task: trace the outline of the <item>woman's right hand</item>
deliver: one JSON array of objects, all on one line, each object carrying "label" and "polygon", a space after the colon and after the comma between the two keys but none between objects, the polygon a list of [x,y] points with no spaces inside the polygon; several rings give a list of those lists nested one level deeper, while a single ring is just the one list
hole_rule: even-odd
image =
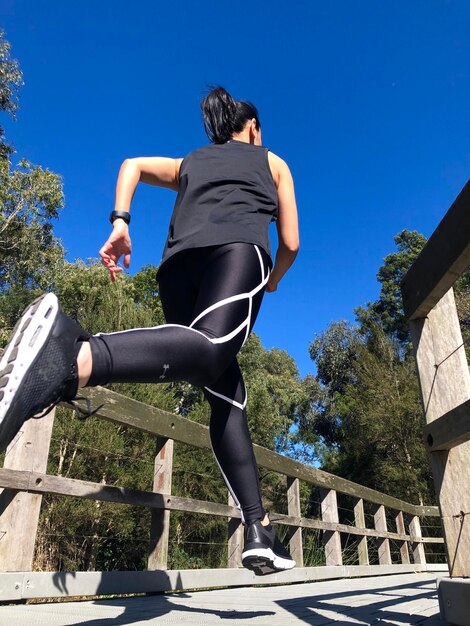
[{"label": "woman's right hand", "polygon": [[267,283],[265,291],[268,293],[271,293],[277,291],[278,283],[278,282],[271,274],[270,276]]},{"label": "woman's right hand", "polygon": [[117,274],[124,270],[117,264],[121,256],[124,255],[124,267],[127,268],[130,266],[131,242],[129,234],[129,228],[125,221],[118,218],[113,222],[113,230],[108,239],[99,252],[102,262],[109,271],[111,280],[114,282]]}]

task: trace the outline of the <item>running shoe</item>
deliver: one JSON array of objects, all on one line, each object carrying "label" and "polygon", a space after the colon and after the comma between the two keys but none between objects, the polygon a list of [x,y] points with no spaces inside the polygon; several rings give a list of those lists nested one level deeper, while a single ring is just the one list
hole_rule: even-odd
[{"label": "running shoe", "polygon": [[271,524],[268,526],[263,526],[259,520],[245,527],[244,535],[245,543],[242,555],[242,565],[260,576],[294,568],[296,564],[288,552],[282,545],[278,539],[274,528]]},{"label": "running shoe", "polygon": [[71,402],[78,390],[78,376],[76,360],[79,347],[76,343],[89,339],[90,335],[73,320],[64,313],[55,295],[48,293],[36,299],[24,312],[16,327],[0,361],[0,451],[5,450],[25,421],[43,411],[42,418],[60,401]]}]

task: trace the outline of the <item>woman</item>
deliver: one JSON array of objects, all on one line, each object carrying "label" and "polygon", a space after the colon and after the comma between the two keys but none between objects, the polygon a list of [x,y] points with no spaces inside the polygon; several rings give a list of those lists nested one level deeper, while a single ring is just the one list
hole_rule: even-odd
[{"label": "woman", "polygon": [[[113,281],[122,269],[117,263],[123,255],[125,267],[129,267],[131,250],[129,231],[131,200],[139,181],[176,190],[178,194],[158,275],[160,295],[167,323],[163,326],[90,336],[64,314],[53,293],[41,297],[24,312],[0,363],[0,446],[3,450],[19,430],[24,420],[60,401],[72,401],[79,387],[101,385],[113,382],[166,382],[183,380],[202,388],[211,408],[210,433],[214,453],[228,487],[240,509],[246,532],[242,564],[259,575],[294,567],[294,561],[278,541],[261,502],[258,475],[246,418],[246,391],[236,357],[253,327],[265,291],[273,292],[295,258],[298,248],[297,212],[291,174],[285,162],[262,146],[258,112],[250,102],[236,101],[221,87],[216,87],[201,103],[205,129],[212,143],[177,160],[163,157],[127,159],[122,165],[117,182],[115,208],[110,217],[114,229],[99,253]],[[280,242],[272,268],[267,226],[275,218]]]}]

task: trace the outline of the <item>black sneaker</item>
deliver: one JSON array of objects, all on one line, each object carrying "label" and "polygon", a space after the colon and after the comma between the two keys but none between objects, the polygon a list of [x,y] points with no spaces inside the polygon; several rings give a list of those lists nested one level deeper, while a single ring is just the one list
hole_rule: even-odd
[{"label": "black sneaker", "polygon": [[49,292],[35,300],[25,311],[14,329],[12,338],[6,347],[0,362],[0,451],[5,450],[25,421],[42,411],[49,412],[59,401],[71,401],[76,395],[78,388],[78,377],[76,361],[77,351],[77,342],[89,339],[90,335],[64,313],[55,295]]},{"label": "black sneaker", "polygon": [[246,568],[254,571],[255,575],[265,575],[285,570],[292,569],[296,564],[288,552],[281,544],[276,535],[274,527],[270,525],[266,528],[259,520],[254,523],[245,527],[244,535],[245,543],[242,555],[242,565]]}]

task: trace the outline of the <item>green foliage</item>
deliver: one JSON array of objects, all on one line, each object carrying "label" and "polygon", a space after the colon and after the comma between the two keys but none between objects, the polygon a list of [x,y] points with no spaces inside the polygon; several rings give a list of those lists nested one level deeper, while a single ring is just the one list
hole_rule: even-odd
[{"label": "green foliage", "polygon": [[359,324],[355,326],[342,322],[334,323],[311,343],[310,354],[317,364],[317,378],[323,394],[315,408],[314,429],[324,442],[322,465],[327,470],[360,483],[410,501],[430,503],[435,500],[431,474],[422,440],[423,419],[416,373],[408,345],[408,337],[401,302],[400,283],[407,270],[425,244],[425,238],[417,233],[405,230],[395,237],[397,251],[388,255],[378,273],[381,288],[379,301],[356,310]]},{"label": "green foliage", "polygon": [[357,352],[360,342],[357,329],[344,321],[334,322],[310,344],[309,351],[311,359],[315,361],[317,366],[317,378],[321,384],[328,388],[329,393],[342,392],[347,384],[352,382],[353,372],[353,364],[357,357]]},{"label": "green foliage", "polygon": [[317,393],[318,402],[314,411],[313,426],[317,434],[321,437],[328,447],[337,445],[343,438],[341,417],[337,410],[335,402],[336,396],[344,392],[347,385],[354,383],[355,374],[354,365],[358,357],[361,341],[358,328],[344,321],[334,322],[310,344],[309,351],[311,357],[317,364],[317,379],[319,386]]},{"label": "green foliage", "polygon": [[99,263],[93,261],[85,262],[79,260],[74,264],[64,262],[55,276],[55,290],[61,301],[65,311],[74,318],[91,333],[104,332],[113,332],[129,328],[151,326],[156,325],[155,315],[156,303],[152,306],[136,306],[136,300],[139,295],[134,282],[139,275],[133,278],[126,274],[121,275],[119,280],[112,283],[105,268]]},{"label": "green foliage", "polygon": [[227,567],[227,525],[225,519],[219,517],[177,512],[171,513],[170,528],[169,559],[169,568],[182,569],[205,568],[214,568]]},{"label": "green foliage", "polygon": [[153,320],[156,325],[163,324],[165,320],[159,296],[158,288],[158,284],[156,280],[157,267],[150,265],[146,265],[133,277],[132,281],[134,302],[140,307],[143,307],[152,312]]},{"label": "green foliage", "polygon": [[463,340],[468,361],[470,362],[470,271],[468,271],[455,283],[454,288],[456,304]]},{"label": "green foliage", "polygon": [[423,248],[426,242],[426,238],[418,232],[405,229],[396,235],[394,240],[398,250],[386,256],[384,260],[384,264],[380,267],[377,278],[381,285],[379,300],[374,303],[368,303],[366,308],[358,307],[355,311],[364,333],[369,324],[380,324],[389,337],[403,343],[407,342],[409,337],[407,323],[404,316],[400,287],[401,282],[411,265]]},{"label": "green foliage", "polygon": [[267,352],[263,347],[258,337],[253,332],[239,355],[239,361],[245,380],[248,392],[248,403],[247,408],[250,431],[255,442],[271,449],[275,449],[277,444],[281,445],[280,438],[287,439],[290,427],[298,421],[301,408],[305,406],[306,398],[305,390],[298,376],[298,371],[294,361],[286,352],[275,348]]},{"label": "green foliage", "polygon": [[319,384],[312,375],[300,379],[295,361],[284,351],[275,348],[267,351],[263,348],[258,337],[253,332],[240,354],[239,359],[248,392],[248,420],[251,434],[254,442],[305,463],[314,464],[318,459],[318,449],[321,444],[314,427],[316,415],[313,409],[322,394]]},{"label": "green foliage", "polygon": [[[4,343],[8,332],[26,303],[40,291],[51,287],[56,267],[63,260],[63,248],[53,234],[51,220],[57,217],[63,202],[62,181],[58,175],[31,164],[25,159],[21,159],[17,167],[12,167],[10,158],[14,149],[5,143],[3,129],[0,125],[0,327],[0,346]],[[17,61],[10,58],[11,46],[4,36],[4,32],[0,30],[0,109],[14,117],[18,106],[17,90],[22,84],[22,75]]]},{"label": "green foliage", "polygon": [[[49,495],[44,497],[35,560],[36,566],[42,569],[80,569],[92,571],[105,564],[112,569],[139,569],[145,567],[149,541],[150,513],[147,509],[74,498],[59,498]],[[69,410],[59,408],[56,413],[47,473],[104,484],[147,490],[152,489],[154,442],[151,438],[134,430],[92,418],[82,422],[73,417]]]},{"label": "green foliage", "polygon": [[354,366],[356,380],[354,384],[349,384],[342,395],[336,397],[336,405],[342,424],[342,442],[333,466],[339,474],[361,483],[412,502],[429,503],[434,500],[431,473],[422,442],[422,429],[423,421],[417,379],[413,364],[409,356],[402,361],[394,345],[385,335],[383,330],[378,326],[373,330],[376,337],[376,349],[372,351],[364,345]]},{"label": "green foliage", "polygon": [[[14,118],[18,107],[18,89],[23,83],[21,71],[17,60],[11,58],[10,53],[11,47],[10,43],[6,40],[4,31],[0,29],[0,111],[4,111]],[[8,160],[14,149],[6,143],[4,137],[4,129],[0,124],[0,161]]]},{"label": "green foliage", "polygon": [[0,110],[7,112],[14,117],[18,106],[18,98],[17,93],[18,89],[23,83],[21,71],[17,60],[11,58],[10,53],[11,49],[11,45],[5,38],[5,32],[0,29]]},{"label": "green foliage", "polygon": [[17,169],[12,169],[8,160],[1,159],[0,167],[0,290],[3,291],[13,285],[31,288],[39,287],[45,289],[52,285],[56,267],[63,257],[63,247],[53,233],[51,220],[57,217],[60,209],[63,205],[62,181],[58,175],[22,160]]},{"label": "green foliage", "polygon": [[[191,549],[188,545],[185,551],[185,544],[184,540],[172,540],[169,547],[168,568],[171,569],[201,569],[208,566],[206,561],[195,553],[194,546]],[[172,522],[171,536],[179,535],[178,531],[180,530],[178,526],[176,526],[176,533]]]}]

